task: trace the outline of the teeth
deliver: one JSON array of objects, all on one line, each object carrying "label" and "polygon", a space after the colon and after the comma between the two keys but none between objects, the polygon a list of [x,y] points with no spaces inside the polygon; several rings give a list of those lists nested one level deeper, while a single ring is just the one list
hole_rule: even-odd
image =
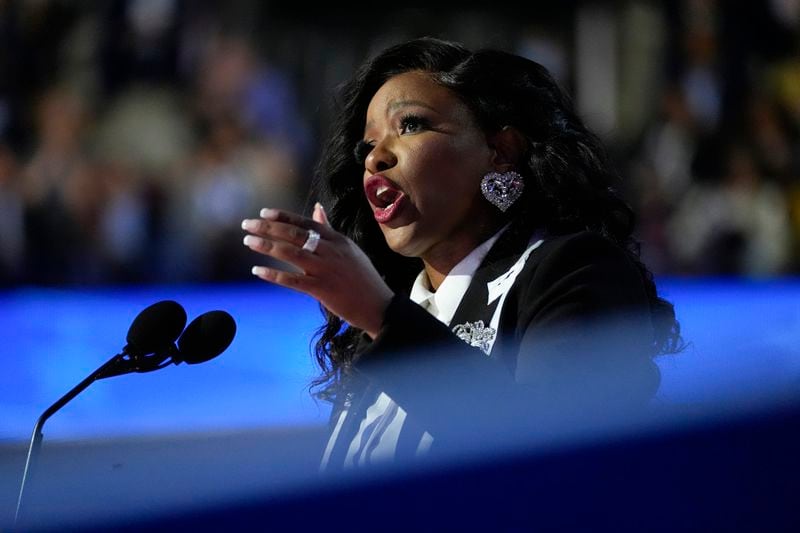
[{"label": "teeth", "polygon": [[376,208],[383,210],[387,210],[391,208],[402,195],[402,193],[397,189],[390,185],[380,184],[376,188],[374,193]]}]

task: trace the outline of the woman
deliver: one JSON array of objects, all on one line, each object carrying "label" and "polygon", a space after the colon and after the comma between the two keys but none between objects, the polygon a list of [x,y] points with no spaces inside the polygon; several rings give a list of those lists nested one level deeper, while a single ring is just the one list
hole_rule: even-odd
[{"label": "woman", "polygon": [[659,377],[651,356],[676,349],[681,341],[672,306],[658,296],[651,275],[638,259],[631,211],[609,186],[614,178],[598,139],[586,129],[546,70],[535,62],[500,51],[469,51],[457,44],[425,37],[389,48],[364,65],[343,89],[342,107],[317,169],[315,194],[319,200],[310,219],[277,210],[263,209],[260,219],[244,220],[245,246],[295,266],[296,272],[254,266],[253,273],[262,279],[308,293],[322,304],[327,320],[315,347],[323,374],[317,381],[322,396],[334,402],[331,438],[322,460],[325,468],[347,467],[424,454],[448,443],[454,444],[486,425],[513,424],[533,413],[583,412],[587,407],[619,397],[641,402],[654,394]]}]

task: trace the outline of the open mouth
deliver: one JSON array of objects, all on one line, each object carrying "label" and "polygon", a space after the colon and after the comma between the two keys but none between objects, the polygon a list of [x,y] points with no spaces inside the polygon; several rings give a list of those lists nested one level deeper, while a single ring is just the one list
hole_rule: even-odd
[{"label": "open mouth", "polygon": [[375,194],[374,205],[379,208],[385,209],[395,202],[403,193],[401,191],[385,185],[380,185],[376,190]]},{"label": "open mouth", "polygon": [[398,215],[401,207],[405,204],[406,194],[394,183],[384,176],[377,174],[367,179],[364,185],[365,192],[368,200],[374,208],[374,215],[376,220],[380,223],[385,223],[390,221]]}]

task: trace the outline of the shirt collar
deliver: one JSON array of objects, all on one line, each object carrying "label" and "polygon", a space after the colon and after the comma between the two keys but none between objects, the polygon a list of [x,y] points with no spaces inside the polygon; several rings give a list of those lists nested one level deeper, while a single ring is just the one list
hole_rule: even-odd
[{"label": "shirt collar", "polygon": [[476,271],[491,248],[503,232],[508,226],[506,225],[490,238],[477,247],[451,269],[436,292],[431,290],[430,281],[424,268],[418,275],[410,292],[410,299],[427,310],[440,321],[449,325]]}]

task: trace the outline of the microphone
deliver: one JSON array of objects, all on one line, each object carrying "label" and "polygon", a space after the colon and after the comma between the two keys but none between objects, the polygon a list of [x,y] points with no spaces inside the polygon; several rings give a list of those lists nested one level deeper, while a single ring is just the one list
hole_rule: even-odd
[{"label": "microphone", "polygon": [[[231,315],[221,310],[209,311],[197,317],[183,330],[187,314],[174,302],[165,301],[157,303],[145,310],[154,309],[152,313],[142,312],[132,325],[127,336],[128,344],[124,349],[122,358],[99,377],[104,378],[131,372],[149,372],[183,362],[194,364],[205,362],[216,357],[226,350],[231,343],[236,333],[236,323]],[[180,335],[176,347],[175,340]]]},{"label": "microphone", "polygon": [[135,318],[130,327],[126,338],[127,344],[124,350],[132,354],[141,355],[155,353],[168,347],[178,338],[186,325],[187,315],[182,306],[176,302],[170,300],[166,300],[154,304],[146,308]]},{"label": "microphone", "polygon": [[[236,332],[235,320],[227,313],[219,310],[207,312],[193,320],[184,332],[187,316],[183,307],[175,301],[165,300],[151,305],[139,313],[130,326],[126,339],[127,343],[121,353],[117,354],[87,377],[65,395],[44,411],[35,424],[21,483],[14,522],[18,521],[22,504],[25,485],[40,450],[43,437],[42,428],[46,420],[84,390],[96,380],[132,372],[147,372],[163,368],[171,363],[195,364],[207,361],[219,355],[230,345]],[[180,337],[177,348],[174,342]]]},{"label": "microphone", "polygon": [[127,343],[121,352],[100,369],[96,379],[100,379],[124,374],[132,372],[148,372],[162,368],[168,364],[166,360],[175,350],[174,342],[185,328],[187,317],[184,308],[176,302],[169,300],[164,300],[151,305],[138,314],[130,326],[126,339]]},{"label": "microphone", "polygon": [[179,338],[177,345],[177,352],[172,354],[172,359],[175,364],[182,362],[189,364],[196,364],[208,361],[219,355],[229,347],[236,333],[236,324],[232,316],[224,311],[217,310],[207,312],[194,319]]}]

